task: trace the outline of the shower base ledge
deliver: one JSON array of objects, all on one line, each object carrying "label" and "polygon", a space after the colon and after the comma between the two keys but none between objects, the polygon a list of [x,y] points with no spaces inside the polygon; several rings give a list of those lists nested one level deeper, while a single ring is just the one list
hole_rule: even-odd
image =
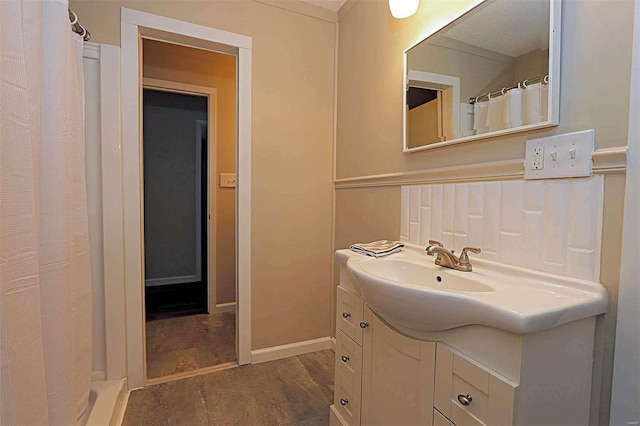
[{"label": "shower base ledge", "polygon": [[85,425],[88,426],[102,426],[106,425],[113,426],[121,426],[129,394],[126,384],[126,378],[115,380],[95,380],[91,381],[89,411]]}]

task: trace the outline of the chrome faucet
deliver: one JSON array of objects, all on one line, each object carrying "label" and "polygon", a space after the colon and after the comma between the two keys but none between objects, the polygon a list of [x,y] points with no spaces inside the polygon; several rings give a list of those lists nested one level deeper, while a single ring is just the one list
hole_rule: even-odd
[{"label": "chrome faucet", "polygon": [[453,250],[451,251],[443,247],[441,242],[433,240],[429,240],[429,244],[426,248],[427,255],[436,255],[435,264],[441,266],[461,271],[471,272],[472,268],[467,252],[472,252],[477,254],[482,251],[478,248],[466,247],[462,249],[460,256],[456,257]]}]

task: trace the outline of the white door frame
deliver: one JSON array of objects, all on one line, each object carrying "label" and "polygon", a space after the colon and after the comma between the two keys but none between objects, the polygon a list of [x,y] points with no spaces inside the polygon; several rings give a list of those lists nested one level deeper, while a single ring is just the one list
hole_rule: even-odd
[{"label": "white door frame", "polygon": [[141,130],[141,94],[142,88],[141,37],[146,36],[157,40],[237,55],[237,192],[236,201],[237,205],[236,228],[237,237],[236,254],[236,290],[237,312],[236,334],[239,365],[251,363],[251,65],[252,41],[250,37],[134,10],[121,8],[121,79],[123,196],[124,240],[124,270],[126,301],[127,374],[129,389],[144,387],[144,312],[143,307],[144,273],[143,214],[141,168],[142,153]]}]

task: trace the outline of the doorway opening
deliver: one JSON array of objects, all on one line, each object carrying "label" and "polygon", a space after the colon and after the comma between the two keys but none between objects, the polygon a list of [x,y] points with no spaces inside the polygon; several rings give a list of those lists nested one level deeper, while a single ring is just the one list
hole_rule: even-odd
[{"label": "doorway opening", "polygon": [[407,114],[408,122],[407,131],[408,147],[413,148],[416,146],[435,143],[447,140],[444,134],[443,105],[443,98],[441,90],[409,86],[406,93],[407,105]]},{"label": "doorway opening", "polygon": [[143,93],[143,153],[145,256],[145,312],[147,321],[178,316],[207,313],[208,276],[207,257],[208,208],[207,185],[208,164],[207,155],[207,134],[208,102],[207,96],[166,91],[155,88],[144,88]]},{"label": "doorway opening", "polygon": [[142,149],[143,184],[145,344],[146,378],[153,380],[215,367],[236,365],[236,292],[235,219],[236,61],[235,56],[151,40],[143,38]]},{"label": "doorway opening", "polygon": [[[110,69],[121,69],[116,73],[120,80],[119,120],[106,116],[107,121],[121,128],[122,142],[119,152],[113,149],[105,162],[122,173],[113,173],[106,186],[115,193],[122,192],[122,219],[120,228],[118,223],[105,223],[105,227],[114,232],[114,240],[121,236],[122,246],[115,246],[113,260],[122,264],[122,269],[114,269],[114,276],[121,272],[125,285],[124,292],[114,292],[113,299],[125,306],[124,327],[115,330],[111,339],[126,347],[126,360],[116,360],[126,362],[127,383],[130,390],[160,381],[146,379],[144,292],[144,252],[142,174],[141,106],[142,86],[142,39],[152,39],[215,52],[223,52],[234,56],[236,60],[236,81],[237,102],[233,110],[236,114],[236,153],[237,157],[236,232],[237,243],[234,248],[226,247],[226,253],[235,257],[237,282],[235,292],[237,300],[236,341],[238,364],[250,364],[252,359],[251,342],[251,115],[251,78],[252,38],[247,36],[126,8],[121,8],[121,53],[110,57]],[[116,105],[116,101],[107,90],[102,98]]]}]

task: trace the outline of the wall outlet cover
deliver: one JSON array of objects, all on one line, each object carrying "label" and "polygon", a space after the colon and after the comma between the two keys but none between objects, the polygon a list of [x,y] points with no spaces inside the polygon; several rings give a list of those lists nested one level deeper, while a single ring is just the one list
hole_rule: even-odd
[{"label": "wall outlet cover", "polygon": [[525,179],[545,179],[554,178],[587,177],[592,175],[592,155],[594,148],[595,131],[593,129],[584,131],[551,136],[544,138],[527,140],[524,166],[525,170]]}]

